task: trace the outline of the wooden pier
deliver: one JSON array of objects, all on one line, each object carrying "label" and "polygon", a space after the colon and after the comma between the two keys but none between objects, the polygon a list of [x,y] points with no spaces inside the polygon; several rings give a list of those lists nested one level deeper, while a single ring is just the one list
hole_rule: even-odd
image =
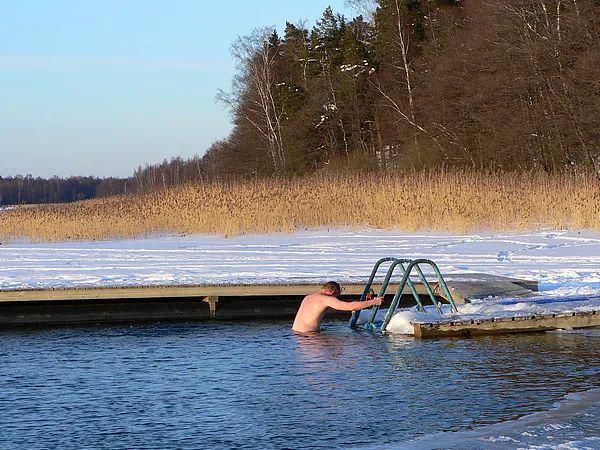
[{"label": "wooden pier", "polygon": [[[48,289],[0,290],[0,327],[25,325],[29,326],[52,325],[177,321],[290,319],[294,316],[304,295],[320,288],[321,281],[290,284],[190,285],[166,286],[104,287]],[[600,327],[600,311],[544,315],[425,323],[413,323],[414,335],[419,338],[468,337],[479,335],[534,332],[568,328]],[[474,298],[531,296],[539,287],[534,281],[507,278],[485,274],[446,275],[447,284],[456,303],[465,303]],[[345,283],[342,299],[356,299],[363,291],[364,283]],[[409,287],[405,287],[400,305],[406,307],[415,305]],[[392,282],[387,289],[385,308],[399,287]],[[416,290],[427,304],[428,297],[425,288],[420,282],[415,282]],[[443,302],[447,301],[437,283],[431,282],[434,293]],[[327,317],[349,320],[349,313],[338,313]],[[380,285],[374,283],[375,293]]]},{"label": "wooden pier", "polygon": [[413,323],[415,337],[422,338],[467,337],[482,335],[505,334],[548,331],[560,329],[576,329],[600,326],[600,309],[596,311],[562,313],[542,315],[521,316],[447,322],[427,323]]},{"label": "wooden pier", "polygon": [[[319,289],[321,281],[290,284],[200,285],[117,287],[104,287],[51,289],[0,290],[0,326],[23,325],[45,325],[87,323],[107,323],[145,321],[178,321],[293,318],[304,295]],[[537,282],[513,279],[483,274],[447,275],[446,280],[456,303],[464,303],[473,298],[484,298],[488,296],[526,296],[537,290]],[[364,283],[348,283],[344,285],[343,299],[356,299],[363,291]],[[407,286],[403,293],[402,304],[409,307],[415,303]],[[414,286],[425,302],[428,298],[425,287],[416,281]],[[386,298],[388,302],[398,289],[398,285],[393,283],[388,288]],[[442,301],[446,301],[437,283],[431,282],[435,295]],[[339,313],[336,317],[348,319],[348,313]],[[378,291],[379,285],[373,287]]]}]

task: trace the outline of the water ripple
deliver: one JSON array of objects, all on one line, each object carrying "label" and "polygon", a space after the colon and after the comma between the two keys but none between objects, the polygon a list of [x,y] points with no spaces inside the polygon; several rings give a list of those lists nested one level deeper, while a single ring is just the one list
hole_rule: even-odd
[{"label": "water ripple", "polygon": [[289,332],[289,323],[237,323],[167,324],[1,331],[0,343],[0,448],[271,448],[323,448],[395,444],[430,434],[488,425],[548,408],[567,393],[600,386],[600,353],[594,339],[580,334],[554,333],[457,340],[420,341],[400,336],[385,337],[349,331],[344,323],[329,323],[325,333],[315,337],[299,337]]}]

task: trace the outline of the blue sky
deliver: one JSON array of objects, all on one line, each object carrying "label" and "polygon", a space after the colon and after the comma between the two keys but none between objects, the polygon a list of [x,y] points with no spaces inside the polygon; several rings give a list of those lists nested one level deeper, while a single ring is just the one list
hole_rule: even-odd
[{"label": "blue sky", "polygon": [[236,0],[0,0],[0,175],[29,174],[36,176],[68,175],[127,176],[140,164],[159,161],[174,156],[186,157],[203,153],[214,140],[225,137],[231,129],[227,112],[213,100],[218,89],[229,87],[234,68],[229,49],[236,36],[246,34],[258,26],[275,25],[282,30],[286,20],[306,19],[311,26],[328,4],[337,11],[347,13],[343,0],[328,1]]}]

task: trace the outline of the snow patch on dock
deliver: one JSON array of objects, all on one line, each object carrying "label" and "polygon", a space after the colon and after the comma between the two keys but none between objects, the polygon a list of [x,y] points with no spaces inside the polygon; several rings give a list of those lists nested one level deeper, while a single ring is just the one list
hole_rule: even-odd
[{"label": "snow patch on dock", "polygon": [[[594,290],[588,289],[588,295],[583,289],[577,295],[563,296],[558,293],[540,294],[527,298],[482,299],[466,304],[457,305],[458,313],[451,312],[449,305],[443,305],[442,309],[444,314],[442,315],[432,306],[425,307],[425,312],[418,311],[414,308],[400,310],[393,316],[388,325],[387,331],[396,334],[414,335],[413,323],[432,323],[436,324],[443,323],[496,319],[538,316],[557,314],[600,311],[600,293]],[[367,322],[370,316],[370,311],[361,311],[357,324],[361,325]],[[376,322],[382,322],[387,312],[385,308],[377,313]]]}]

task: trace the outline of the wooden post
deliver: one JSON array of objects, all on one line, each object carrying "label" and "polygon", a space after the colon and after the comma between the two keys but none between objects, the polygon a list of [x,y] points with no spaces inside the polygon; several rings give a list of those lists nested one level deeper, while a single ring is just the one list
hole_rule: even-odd
[{"label": "wooden post", "polygon": [[218,307],[219,297],[217,296],[208,296],[203,299],[204,302],[208,303],[210,310],[211,319],[215,319],[216,317],[216,312]]}]

